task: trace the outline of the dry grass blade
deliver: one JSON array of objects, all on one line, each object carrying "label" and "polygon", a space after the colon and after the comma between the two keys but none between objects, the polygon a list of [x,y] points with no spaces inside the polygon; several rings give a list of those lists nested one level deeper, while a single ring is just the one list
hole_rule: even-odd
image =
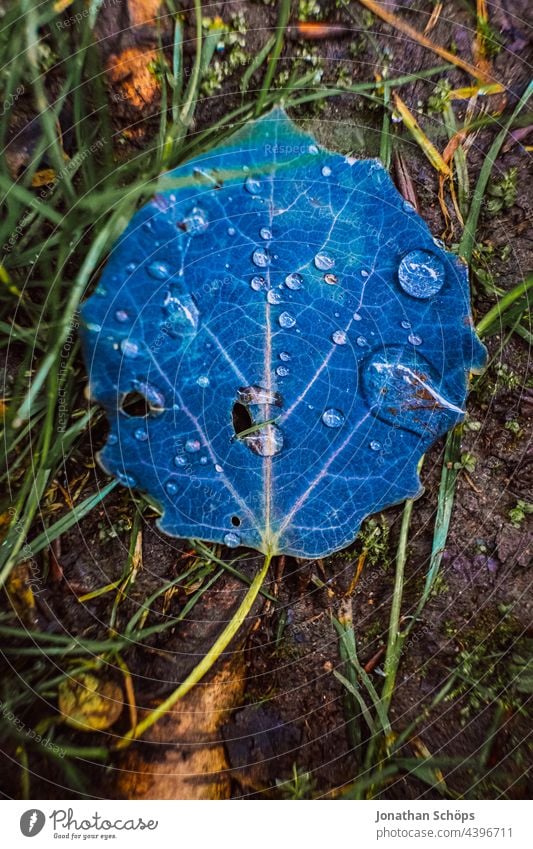
[{"label": "dry grass blade", "polygon": [[451,177],[451,172],[449,167],[433,144],[428,138],[407,106],[401,99],[396,92],[393,96],[395,109],[401,117],[405,125],[433,167],[442,175],[446,177]]},{"label": "dry grass blade", "polygon": [[460,68],[476,79],[480,79],[489,82],[493,81],[492,76],[452,53],[446,49],[435,44],[423,34],[419,32],[393,13],[385,9],[375,0],[358,0],[361,4],[375,15],[399,31],[403,33],[424,47],[430,50],[455,66]]}]

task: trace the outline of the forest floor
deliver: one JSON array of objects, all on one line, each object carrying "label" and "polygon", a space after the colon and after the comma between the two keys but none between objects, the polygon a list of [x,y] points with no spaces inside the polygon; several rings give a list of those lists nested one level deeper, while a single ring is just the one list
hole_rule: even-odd
[{"label": "forest floor", "polygon": [[[4,761],[0,786],[6,797],[256,798],[520,798],[528,795],[532,693],[531,511],[533,386],[529,372],[531,324],[526,285],[532,262],[530,113],[522,109],[505,137],[488,180],[469,258],[474,316],[490,354],[486,371],[473,378],[466,423],[447,448],[441,439],[427,455],[420,475],[426,492],[413,503],[406,549],[402,555],[403,504],[367,519],[354,545],[321,561],[278,558],[245,626],[209,676],[136,742],[115,751],[126,730],[170,695],[210,648],[262,562],[258,555],[215,547],[167,538],[155,527],[156,513],[141,497],[121,487],[102,491],[109,481],[94,459],[106,439],[106,420],[84,397],[85,373],[77,347],[69,351],[69,423],[59,449],[57,404],[46,401],[60,385],[47,375],[24,425],[18,421],[31,376],[39,375],[58,324],[76,329],[77,302],[96,281],[111,240],[96,210],[112,211],[106,168],[137,161],[139,171],[123,172],[127,185],[158,174],[163,90],[171,98],[173,3],[153,22],[157,2],[106,2],[96,22],[90,22],[82,3],[62,4],[64,11],[42,12],[37,22],[41,88],[30,85],[31,63],[20,71],[21,94],[13,93],[9,120],[4,115],[2,191],[9,195],[8,222],[2,231],[6,394],[5,546],[16,555],[2,560],[5,601],[0,627],[3,649],[0,731]],[[266,103],[274,103],[281,89],[303,79],[285,98],[290,116],[330,148],[357,157],[383,157],[400,189],[409,188],[432,232],[451,246],[461,243],[462,225],[447,194],[448,224],[438,198],[439,174],[427,157],[428,140],[442,153],[454,132],[463,128],[455,172],[463,219],[468,220],[478,179],[492,143],[527,89],[532,55],[526,0],[498,0],[486,9],[484,2],[410,2],[385,8],[463,61],[474,62],[500,85],[487,95],[465,71],[355,2],[294,2]],[[190,156],[201,133],[238,109],[260,98],[267,64],[258,61],[287,3],[212,3],[203,10],[203,35],[220,29],[220,43],[195,90],[196,107],[186,139],[167,166]],[[41,123],[31,120],[43,98],[60,105],[61,147],[71,160],[90,137],[95,149],[57,189],[58,161],[40,145]],[[402,645],[385,718],[380,710],[392,671],[386,664],[391,608],[398,599],[398,564],[405,569],[399,625],[411,628]],[[371,100],[351,87],[409,76],[397,91],[424,131],[422,142],[389,110],[389,87],[376,87]],[[183,5],[183,84],[191,79],[195,53],[194,8]],[[86,706],[91,674],[125,705],[108,723],[109,705]],[[442,548],[435,548],[435,525],[442,526],[443,463],[453,510]],[[66,219],[78,252],[63,253],[53,230],[56,210]],[[80,731],[64,720],[79,710],[84,717],[103,714],[102,730]],[[68,220],[69,182],[77,193],[97,201]],[[68,301],[76,275],[98,241],[98,252],[73,302]],[[87,51],[77,95],[66,58]],[[30,197],[39,190],[38,220],[21,224]],[[418,608],[430,566],[440,565],[423,608]],[[299,96],[325,87],[336,92],[307,103],[293,103]],[[12,17],[4,24],[14,53],[19,24]],[[94,134],[82,99],[99,104]],[[511,291],[516,294],[499,314],[489,311]],[[30,566],[38,570],[38,592],[28,579]],[[65,280],[50,295],[57,268]],[[329,32],[308,26],[317,22],[332,26]],[[427,77],[422,72],[439,65],[447,67]],[[47,247],[35,261],[36,241]],[[63,344],[50,366],[57,371]],[[227,561],[242,575],[228,573]]]}]

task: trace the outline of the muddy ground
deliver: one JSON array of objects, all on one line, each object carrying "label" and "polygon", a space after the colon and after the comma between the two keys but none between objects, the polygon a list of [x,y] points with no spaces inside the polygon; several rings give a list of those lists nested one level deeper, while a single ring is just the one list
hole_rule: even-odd
[{"label": "muddy ground", "polygon": [[[360,659],[380,688],[402,506],[373,517],[353,546],[318,563],[289,558],[275,564],[267,588],[276,602],[261,599],[242,633],[215,672],[141,743],[102,766],[83,758],[84,790],[74,789],[63,770],[44,758],[33,763],[32,796],[39,798],[85,795],[105,798],[270,797],[292,792],[278,784],[291,778],[294,766],[307,784],[306,796],[338,795],[362,773],[362,747],[352,748],[344,689],[332,673],[340,664],[338,638],[330,617],[350,614],[354,623]],[[529,353],[526,342],[514,334],[501,351],[502,335],[494,334],[487,341],[492,364],[473,384],[462,448],[474,458],[474,467],[460,474],[442,570],[435,590],[405,648],[391,710],[396,733],[422,715],[454,669],[462,673],[444,701],[429,711],[405,746],[404,756],[413,758],[423,745],[432,755],[453,759],[444,770],[448,794],[470,798],[522,797],[528,794],[529,735],[528,697],[513,690],[513,656],[531,649],[531,543],[527,517],[512,522],[509,514],[519,500],[531,500],[532,460],[530,441],[533,390],[528,378]],[[166,538],[155,527],[155,515],[123,490],[116,490],[74,530],[63,536],[56,554],[62,574],[40,599],[39,628],[94,638],[105,636],[114,594],[79,604],[75,597],[120,578],[126,559],[133,513],[142,508],[142,568],[128,599],[120,608],[118,629],[152,591],[179,574],[191,559],[191,543]],[[377,20],[370,21],[359,4],[320,3],[311,18],[352,26],[352,35],[308,43],[291,36],[284,49],[281,71],[299,57],[304,69],[314,63],[323,70],[322,82],[371,80],[380,63],[376,51],[389,58],[390,76],[419,71],[441,61]],[[211,644],[246,589],[240,580],[224,574],[201,600],[185,622],[126,653],[139,711],[150,709],[171,692]],[[530,155],[520,142],[509,147],[496,163],[496,176],[517,167],[517,199],[508,210],[483,217],[477,240],[494,249],[487,265],[501,287],[512,288],[531,268]],[[360,98],[347,94],[316,106],[297,108],[291,116],[310,127],[323,143],[356,156],[377,155],[382,111]],[[421,594],[429,559],[443,452],[442,440],[428,453],[421,476],[426,491],[414,507],[402,614],[408,618]],[[528,41],[526,0],[498,2],[490,6],[492,26],[501,33],[502,48],[493,59],[494,76],[506,84],[507,106],[513,106],[527,83],[531,51]],[[420,211],[438,237],[444,231],[435,172],[399,124],[392,128],[415,185]],[[229,21],[240,12],[244,17],[243,50],[250,58],[264,44],[276,20],[275,4],[233,2],[210,5],[208,14]],[[454,41],[458,54],[471,61],[475,21],[470,5],[447,1],[430,38],[443,45]],[[238,67],[199,105],[195,131],[241,102],[239,83],[243,69]],[[125,102],[112,113],[117,126],[136,126],[135,147],[151,143],[158,109],[157,98],[136,108]],[[408,771],[378,789],[384,798],[440,798],[443,792]],[[112,8],[101,21],[107,55],[119,54],[128,38],[149,47],[154,44],[149,23],[116,36],[117,19]],[[107,480],[93,462],[93,452],[106,441],[103,421],[78,446],[65,475],[91,468],[92,486]],[[156,624],[177,613],[188,597],[182,589],[157,601],[147,623]],[[129,726],[126,711],[109,732],[92,736],[68,733],[73,745],[108,745]],[[481,130],[468,156],[471,186],[475,181],[494,130]],[[400,14],[421,30],[433,5],[417,0],[401,7]],[[432,93],[433,85],[423,80],[403,90],[402,97],[413,110]],[[478,320],[494,302],[478,282],[473,285],[474,316]],[[438,112],[425,125],[441,151],[447,138]],[[260,561],[252,555],[237,565],[252,576]],[[446,73],[453,88],[469,83],[462,71]],[[362,575],[353,585],[359,556],[368,549]],[[35,716],[55,710],[53,696],[47,705],[34,705]],[[12,796],[12,778],[3,772],[3,792]],[[120,682],[122,674],[113,667],[106,674]],[[509,244],[511,252],[503,262],[497,256]],[[360,32],[366,21],[373,37]]]}]

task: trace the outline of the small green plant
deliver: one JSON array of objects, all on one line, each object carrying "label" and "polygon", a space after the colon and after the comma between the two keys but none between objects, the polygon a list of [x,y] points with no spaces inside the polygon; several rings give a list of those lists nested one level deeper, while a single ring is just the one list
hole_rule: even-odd
[{"label": "small green plant", "polygon": [[436,84],[432,94],[429,97],[427,101],[427,109],[428,113],[443,113],[448,104],[448,96],[452,88],[450,82],[446,79],[441,79]]},{"label": "small green plant", "polygon": [[454,462],[453,465],[454,470],[459,471],[464,471],[471,474],[475,471],[477,459],[473,455],[468,452],[462,452],[459,461]]},{"label": "small green plant", "polygon": [[518,172],[516,166],[503,173],[501,180],[495,181],[491,181],[487,188],[487,195],[486,209],[489,215],[495,215],[502,211],[510,208],[515,204],[517,195],[517,180]]},{"label": "small green plant", "polygon": [[527,516],[533,513],[533,503],[518,499],[516,505],[509,511],[508,515],[512,525],[515,527],[520,527],[526,517]]},{"label": "small green plant", "polygon": [[314,788],[314,779],[310,773],[299,769],[296,763],[293,763],[291,779],[286,780],[276,779],[276,785],[280,792],[283,798],[293,800],[311,799]]}]

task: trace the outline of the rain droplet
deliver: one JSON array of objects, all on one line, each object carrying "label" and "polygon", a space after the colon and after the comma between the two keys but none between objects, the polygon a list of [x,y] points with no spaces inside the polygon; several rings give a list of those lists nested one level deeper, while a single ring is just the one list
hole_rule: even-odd
[{"label": "rain droplet", "polygon": [[334,285],[338,283],[338,276],[332,273],[329,273],[324,275],[324,281],[329,285]]},{"label": "rain droplet", "polygon": [[403,320],[401,323],[401,327],[404,329],[409,329],[411,326],[411,322],[407,320]]},{"label": "rain droplet", "polygon": [[336,330],[332,335],[332,340],[335,344],[340,345],[345,345],[347,341],[347,336],[345,332],[341,330]]},{"label": "rain droplet", "polygon": [[177,467],[181,467],[185,466],[188,462],[186,458],[183,454],[179,454],[174,457],[174,463]]},{"label": "rain droplet", "polygon": [[173,480],[170,480],[165,483],[165,489],[168,494],[172,496],[177,494],[179,490],[179,486],[177,482]]},{"label": "rain droplet", "polygon": [[185,217],[181,223],[185,230],[192,236],[200,235],[206,231],[208,227],[208,219],[206,213],[199,207],[195,206]]},{"label": "rain droplet", "polygon": [[439,248],[443,250],[445,250],[446,246],[443,240],[435,237],[433,239],[433,243]]},{"label": "rain droplet", "polygon": [[308,148],[308,152],[311,154],[318,154],[319,150],[317,146],[313,144],[310,144]]},{"label": "rain droplet", "polygon": [[137,343],[128,339],[123,339],[120,344],[120,348],[125,357],[133,358],[137,356],[139,352],[139,347]]},{"label": "rain droplet", "polygon": [[215,470],[217,473],[221,473],[223,471],[223,467],[219,464],[215,464]]},{"label": "rain droplet", "polygon": [[252,289],[255,291],[259,291],[265,288],[266,282],[264,278],[260,276],[254,276],[252,279],[250,284]]},{"label": "rain droplet", "polygon": [[137,440],[142,442],[148,440],[148,436],[147,431],[141,428],[139,428],[134,431],[134,436]]},{"label": "rain droplet", "polygon": [[124,472],[117,472],[116,475],[119,481],[125,486],[132,487],[136,486],[136,479],[132,476]]},{"label": "rain droplet", "polygon": [[188,439],[185,444],[185,450],[189,453],[194,453],[200,450],[201,444],[199,440],[195,439]]},{"label": "rain droplet", "polygon": [[369,276],[369,271],[365,269],[361,269],[360,273],[362,278],[368,278]]},{"label": "rain droplet", "polygon": [[283,377],[287,376],[290,372],[289,367],[279,365],[276,369],[276,373],[279,377]]},{"label": "rain droplet", "polygon": [[102,330],[102,326],[100,324],[94,323],[87,323],[87,328],[89,331],[98,333]]},{"label": "rain droplet", "polygon": [[163,311],[167,317],[167,321],[162,326],[162,330],[170,336],[176,338],[183,333],[192,331],[196,332],[199,321],[199,311],[192,297],[187,294],[181,294],[179,295],[169,292],[165,298],[163,305]]},{"label": "rain droplet", "polygon": [[272,422],[261,427],[256,431],[243,437],[242,441],[256,454],[266,457],[274,456],[280,452],[283,446],[283,435],[280,429]]},{"label": "rain droplet", "polygon": [[147,221],[143,223],[142,227],[143,231],[150,233],[152,232],[152,225],[150,221]]},{"label": "rain droplet", "polygon": [[126,272],[131,273],[135,271],[137,266],[136,267],[136,263],[132,262],[131,262],[126,265]]},{"label": "rain droplet", "polygon": [[237,534],[233,532],[227,532],[224,537],[224,544],[231,548],[235,548],[239,546],[241,542],[241,537]]},{"label": "rain droplet", "polygon": [[360,347],[364,347],[368,344],[367,339],[363,336],[358,336],[356,340],[357,345]]},{"label": "rain droplet", "polygon": [[234,236],[236,233],[236,231],[234,227],[229,227],[227,231],[228,235],[230,236]]},{"label": "rain droplet", "polygon": [[324,271],[328,271],[335,266],[335,261],[332,257],[327,254],[323,252],[320,252],[315,255],[314,259],[314,263],[316,267],[320,270]]},{"label": "rain droplet", "polygon": [[256,178],[252,176],[248,176],[245,181],[245,188],[250,194],[255,195],[259,194],[262,190],[262,186],[260,181]]},{"label": "rain droplet", "polygon": [[378,451],[381,450],[381,443],[378,441],[374,440],[372,441],[371,441],[369,445],[370,449],[374,451]]},{"label": "rain droplet", "polygon": [[330,167],[328,166],[324,166],[321,171],[321,172],[324,177],[330,177],[332,172]]},{"label": "rain droplet", "polygon": [[359,313],[355,312],[353,315],[353,320],[356,321],[361,321],[362,319],[361,315]]},{"label": "rain droplet", "polygon": [[398,278],[401,286],[406,293],[416,298],[428,298],[439,292],[445,281],[445,271],[442,263],[436,256],[429,252],[420,250],[410,251],[401,261],[398,270]]},{"label": "rain droplet", "polygon": [[408,213],[412,213],[416,212],[416,210],[414,206],[408,201],[404,200],[402,204],[403,210]]},{"label": "rain droplet", "polygon": [[279,355],[279,359],[285,362],[289,361],[290,359],[290,354],[287,352],[281,352]]},{"label": "rain droplet", "polygon": [[278,321],[281,327],[285,329],[289,329],[295,326],[296,321],[292,315],[291,316],[288,312],[284,312],[279,316]]},{"label": "rain droplet", "polygon": [[272,239],[272,234],[271,230],[265,227],[264,227],[260,229],[260,237],[265,240],[269,240]]},{"label": "rain droplet", "polygon": [[267,300],[270,304],[275,305],[281,303],[282,299],[281,293],[276,290],[269,290],[267,293]]},{"label": "rain droplet", "polygon": [[118,440],[118,438],[115,434],[111,433],[108,436],[107,440],[107,444],[109,445],[113,445],[117,444]]},{"label": "rain droplet", "polygon": [[299,273],[296,272],[288,274],[285,278],[285,283],[288,288],[292,290],[298,290],[302,288],[303,284],[303,277]]},{"label": "rain droplet", "polygon": [[423,341],[421,337],[415,334],[409,334],[408,339],[409,343],[414,346],[418,346],[422,344],[422,340]]},{"label": "rain droplet", "polygon": [[124,310],[117,310],[115,313],[115,317],[117,321],[121,322],[125,322],[127,321],[129,317],[128,313]]},{"label": "rain droplet", "polygon": [[208,461],[208,459],[206,456],[202,456],[200,459],[200,464],[202,465],[206,465]]},{"label": "rain droplet", "polygon": [[165,280],[170,276],[170,272],[168,267],[165,263],[159,262],[153,262],[147,267],[147,271],[150,276],[155,279],[161,280]]},{"label": "rain droplet", "polygon": [[344,414],[340,411],[334,408],[330,408],[323,413],[322,418],[323,423],[328,427],[333,428],[337,428],[341,427],[344,422],[345,418]]},{"label": "rain droplet", "polygon": [[255,250],[252,255],[252,260],[255,265],[259,267],[265,267],[269,265],[271,261],[271,257],[268,251],[265,248],[261,247]]},{"label": "rain droplet", "polygon": [[210,382],[209,377],[205,375],[202,375],[197,378],[197,383],[201,388],[205,388],[209,386]]}]

